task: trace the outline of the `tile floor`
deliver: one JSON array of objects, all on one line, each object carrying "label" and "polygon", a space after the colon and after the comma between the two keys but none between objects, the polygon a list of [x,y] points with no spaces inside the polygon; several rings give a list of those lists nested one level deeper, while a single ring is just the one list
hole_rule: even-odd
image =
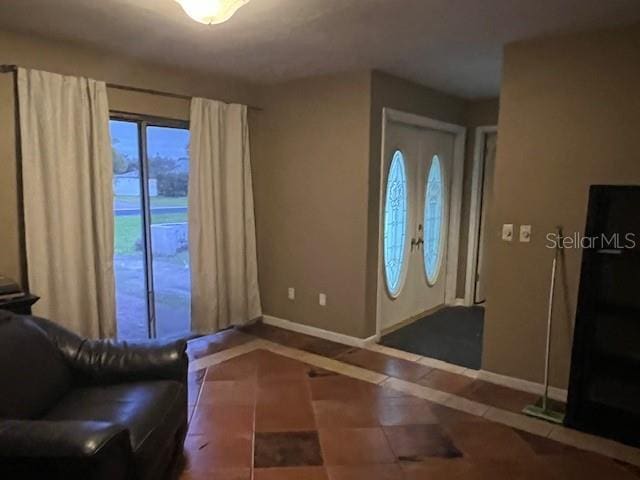
[{"label": "tile floor", "polygon": [[[640,474],[637,468],[597,454],[579,450],[549,439],[527,433],[402,392],[333,372],[304,362],[319,355],[384,374],[393,380],[417,387],[450,390],[483,401],[504,402],[504,409],[530,399],[517,397],[521,392],[497,389],[495,385],[463,381],[430,368],[422,371],[415,363],[378,355],[259,324],[243,331],[228,331],[221,336],[205,337],[190,343],[191,358],[205,359],[209,355],[247,344],[259,337],[283,346],[281,354],[259,348],[190,374],[190,407],[193,412],[185,448],[186,462],[182,480],[224,479],[231,480],[311,480],[510,479],[588,480],[592,479],[639,480]],[[282,355],[300,351],[297,360]]]},{"label": "tile floor", "polygon": [[317,354],[366,369],[456,395],[474,401],[519,413],[527,405],[536,401],[539,396],[508,388],[464,375],[434,368],[411,361],[367,349],[350,347],[325,340],[284,330],[260,323],[243,328],[244,333],[304,351]]}]

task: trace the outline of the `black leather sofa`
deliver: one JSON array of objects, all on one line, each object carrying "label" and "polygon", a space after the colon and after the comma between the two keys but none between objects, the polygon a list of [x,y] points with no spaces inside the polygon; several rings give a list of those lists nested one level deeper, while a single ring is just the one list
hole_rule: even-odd
[{"label": "black leather sofa", "polygon": [[176,476],[187,427],[187,376],[188,362],[185,342],[132,344],[124,342],[86,340],[47,320],[0,311],[0,479],[131,480],[163,479]]}]

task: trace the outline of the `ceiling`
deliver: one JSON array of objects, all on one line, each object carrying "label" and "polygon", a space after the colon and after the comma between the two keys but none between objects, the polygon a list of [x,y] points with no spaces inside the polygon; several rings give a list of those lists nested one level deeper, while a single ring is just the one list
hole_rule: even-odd
[{"label": "ceiling", "polygon": [[496,96],[499,91],[503,45],[511,41],[559,33],[584,30],[640,21],[640,0],[253,0],[225,24],[214,26],[201,25],[188,18],[174,0],[0,0],[0,28],[86,43],[107,50],[145,58],[160,63],[207,72],[231,75],[256,83],[271,83],[299,77],[352,70],[377,69],[447,92],[469,98]]}]

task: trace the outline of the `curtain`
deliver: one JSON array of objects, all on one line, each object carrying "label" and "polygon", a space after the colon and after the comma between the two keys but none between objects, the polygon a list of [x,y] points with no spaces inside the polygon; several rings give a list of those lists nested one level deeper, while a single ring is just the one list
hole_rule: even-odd
[{"label": "curtain", "polygon": [[24,215],[27,259],[30,290],[41,298],[34,308],[35,314],[49,318],[79,334],[94,338],[114,337],[116,333],[113,264],[112,157],[109,130],[109,112],[105,83],[88,79],[64,76],[40,71],[19,69],[18,86],[24,201]]},{"label": "curtain", "polygon": [[194,98],[191,104],[190,128],[191,132],[190,155],[190,169],[188,195],[189,209],[189,243],[192,286],[192,330],[198,333],[211,333],[232,325],[244,324],[260,316],[261,310],[257,271],[254,211],[247,116],[247,107],[239,105],[230,105],[206,99]]}]

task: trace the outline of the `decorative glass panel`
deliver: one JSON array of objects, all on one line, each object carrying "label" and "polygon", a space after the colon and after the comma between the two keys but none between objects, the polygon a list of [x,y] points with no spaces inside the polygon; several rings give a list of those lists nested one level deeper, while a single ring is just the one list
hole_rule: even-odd
[{"label": "decorative glass panel", "polygon": [[386,188],[384,219],[384,259],[386,283],[390,294],[394,296],[399,293],[404,262],[407,224],[407,181],[403,154],[399,151],[395,151],[389,171]]},{"label": "decorative glass panel", "polygon": [[442,231],[444,212],[444,193],[441,163],[437,155],[433,157],[426,181],[424,219],[424,263],[426,275],[430,285],[436,282],[439,272],[441,263],[443,238]]}]

